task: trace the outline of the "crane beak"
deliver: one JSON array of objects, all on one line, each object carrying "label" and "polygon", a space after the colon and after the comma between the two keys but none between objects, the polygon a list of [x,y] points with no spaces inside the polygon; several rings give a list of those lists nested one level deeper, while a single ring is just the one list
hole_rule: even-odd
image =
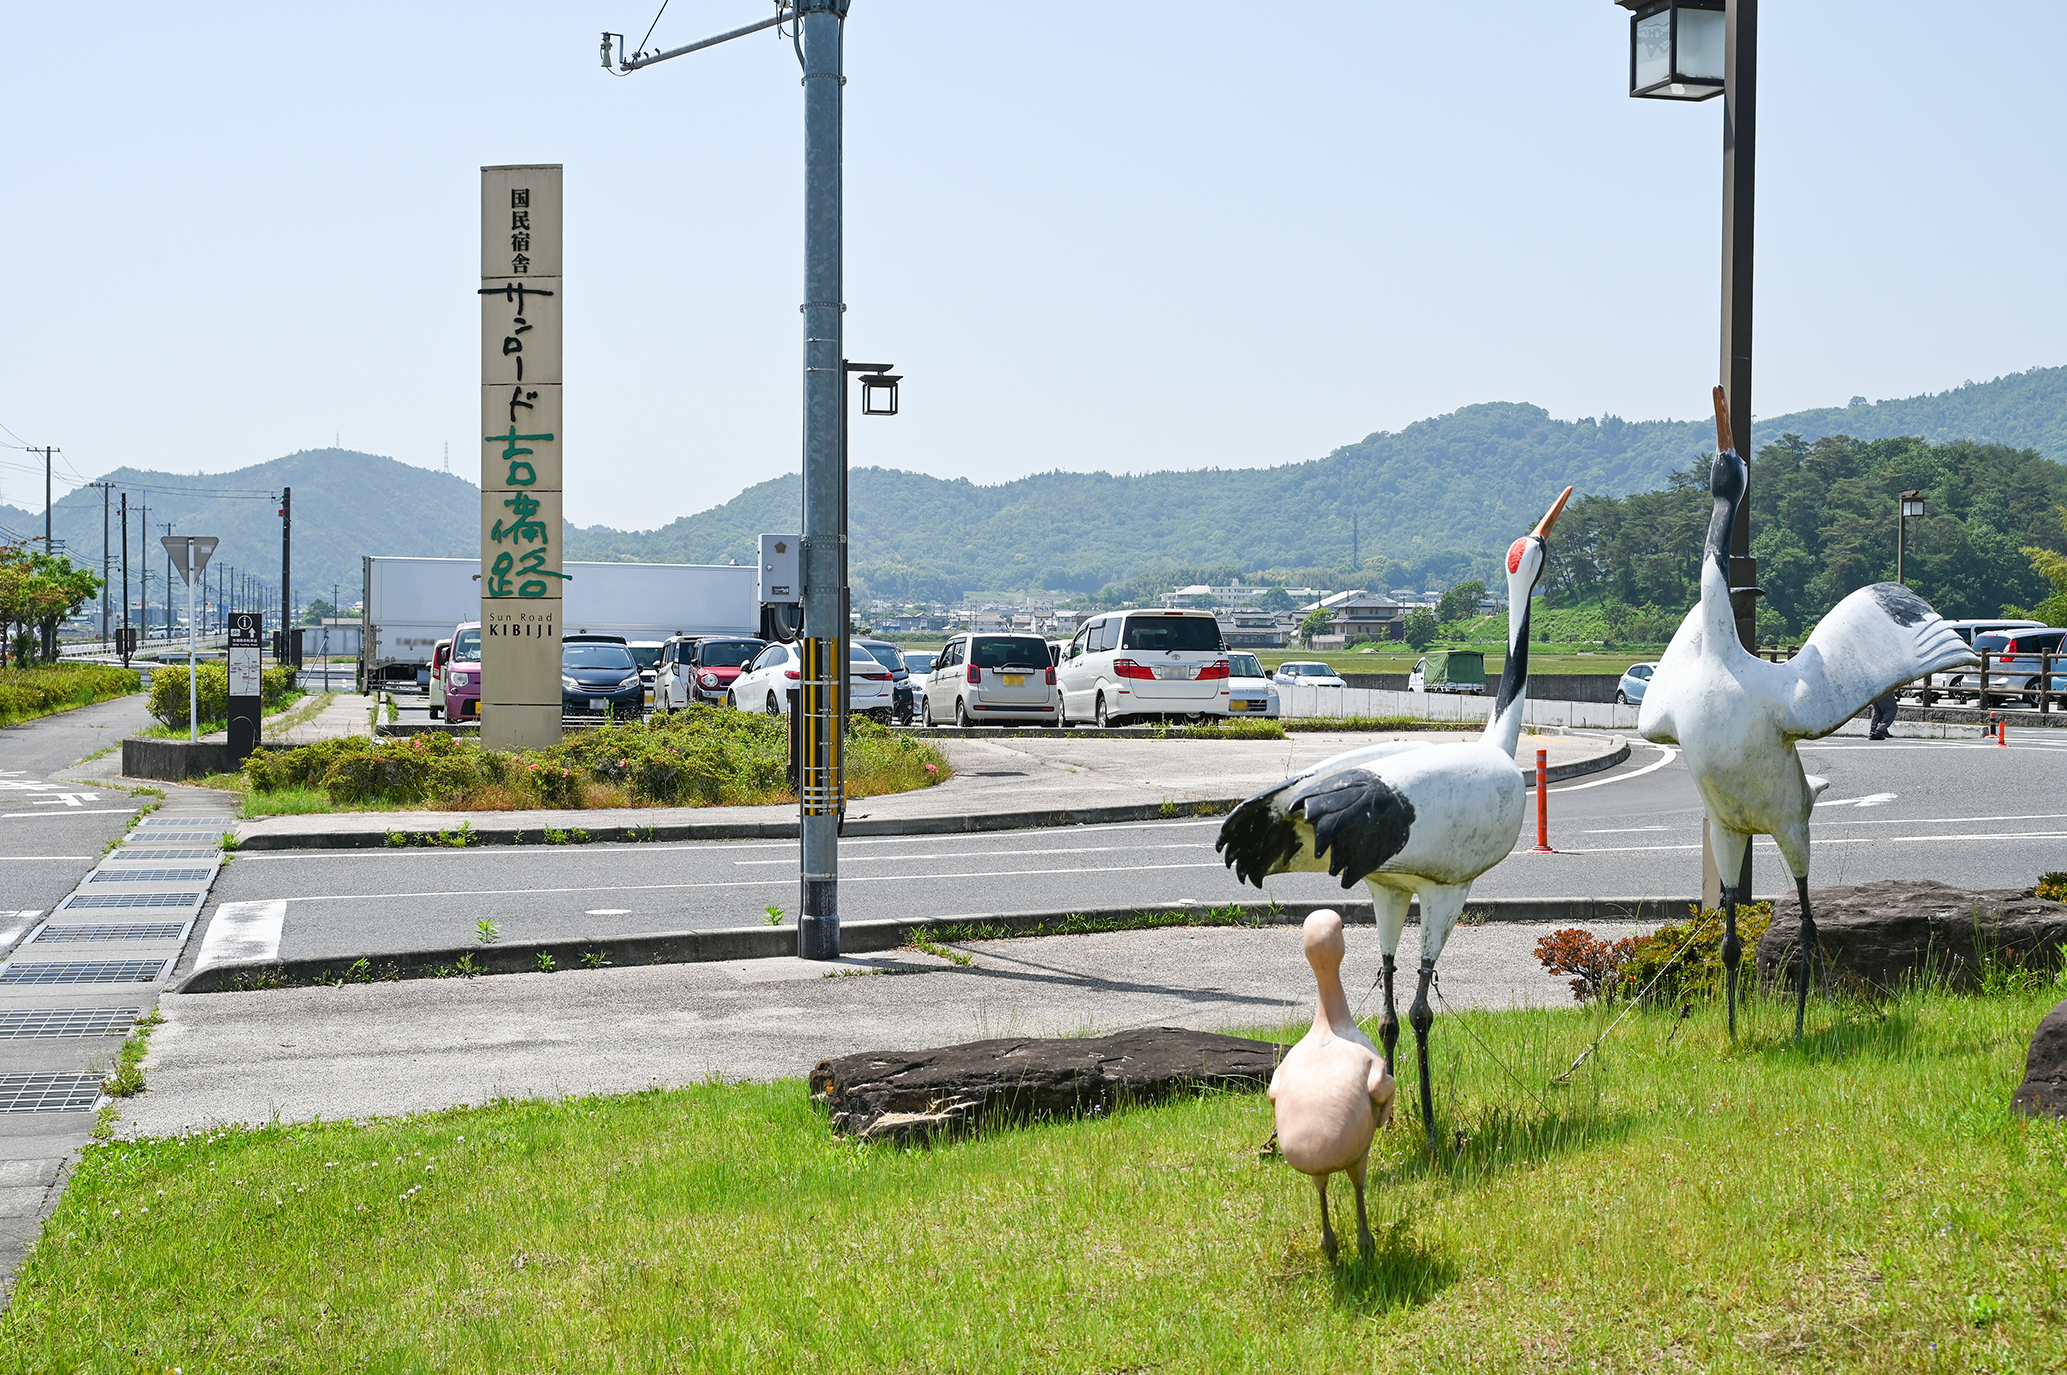
[{"label": "crane beak", "polygon": [[1726,395],[1723,387],[1719,385],[1714,388],[1712,393],[1717,427],[1717,453],[1732,451],[1734,447],[1734,440],[1729,421]]},{"label": "crane beak", "polygon": [[1573,487],[1567,486],[1531,534],[1540,541],[1548,538],[1555,523],[1574,491]]}]

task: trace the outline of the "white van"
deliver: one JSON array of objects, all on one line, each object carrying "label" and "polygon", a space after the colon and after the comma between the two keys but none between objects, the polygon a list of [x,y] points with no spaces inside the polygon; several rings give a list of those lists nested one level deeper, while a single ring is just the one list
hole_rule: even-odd
[{"label": "white van", "polygon": [[1064,722],[1092,720],[1101,726],[1117,725],[1136,715],[1224,715],[1228,713],[1230,661],[1214,614],[1197,610],[1130,610],[1093,617],[1075,634],[1058,665]]},{"label": "white van", "polygon": [[922,719],[927,726],[949,722],[962,727],[1011,721],[1028,722],[1050,727],[1060,724],[1056,669],[1050,665],[1048,645],[1036,636],[1009,633],[960,635],[947,643],[934,661],[926,682]]}]

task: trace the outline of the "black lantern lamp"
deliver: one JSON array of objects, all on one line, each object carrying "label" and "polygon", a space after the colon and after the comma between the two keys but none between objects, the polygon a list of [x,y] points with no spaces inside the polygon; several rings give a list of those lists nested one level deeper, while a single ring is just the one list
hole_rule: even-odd
[{"label": "black lantern lamp", "polygon": [[1725,93],[1725,0],[1616,0],[1631,11],[1630,93],[1633,97],[1700,102]]},{"label": "black lantern lamp", "polygon": [[862,411],[863,415],[893,416],[898,413],[898,384],[902,375],[885,373],[863,373],[860,378],[862,386]]}]

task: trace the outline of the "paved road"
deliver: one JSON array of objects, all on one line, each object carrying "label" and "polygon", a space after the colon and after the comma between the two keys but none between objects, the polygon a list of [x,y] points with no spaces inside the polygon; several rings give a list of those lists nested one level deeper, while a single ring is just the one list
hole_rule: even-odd
[{"label": "paved road", "polygon": [[[239,855],[218,880],[210,900],[281,904],[283,958],[446,947],[470,942],[478,921],[493,920],[506,940],[752,925],[769,905],[794,910],[797,885],[793,841],[458,850],[256,852]],[[2008,749],[1962,741],[1832,739],[1803,749],[1811,769],[1833,780],[1815,821],[1816,886],[1916,875],[1974,888],[2021,885],[2048,869],[2067,868],[2067,800],[2059,796],[2067,744],[2033,732]],[[965,836],[853,839],[842,845],[842,914],[854,919],[1080,907],[1193,899],[1214,904],[1257,894],[1238,887],[1213,850],[1217,819]],[[1640,744],[1625,766],[1550,790],[1554,857],[1517,853],[1479,881],[1478,896],[1692,894],[1700,888],[1700,804],[1677,752]],[[1269,882],[1270,895],[1324,899],[1342,891],[1324,875],[1286,875]],[[1755,882],[1761,896],[1781,890],[1784,872],[1769,841],[1755,851]]]},{"label": "paved road", "polygon": [[59,775],[150,721],[142,693],[0,729],[0,859],[9,878],[1,898],[11,909],[48,910],[69,893],[93,865],[108,842],[121,834],[138,804],[126,793],[64,780]]}]

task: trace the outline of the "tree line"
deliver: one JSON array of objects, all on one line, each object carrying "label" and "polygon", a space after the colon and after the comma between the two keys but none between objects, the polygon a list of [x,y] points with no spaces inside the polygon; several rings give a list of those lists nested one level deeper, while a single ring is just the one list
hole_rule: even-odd
[{"label": "tree line", "polygon": [[0,546],[0,645],[5,645],[17,667],[25,668],[36,662],[55,662],[57,655],[57,626],[98,594],[102,582],[96,573],[74,566],[66,556],[35,552],[19,544]]}]

